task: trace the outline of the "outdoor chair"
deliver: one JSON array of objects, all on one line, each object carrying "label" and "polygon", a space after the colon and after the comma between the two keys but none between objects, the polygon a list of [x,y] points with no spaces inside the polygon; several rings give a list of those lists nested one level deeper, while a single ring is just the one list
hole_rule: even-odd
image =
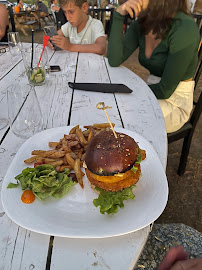
[{"label": "outdoor chair", "polygon": [[11,6],[8,6],[7,8],[9,15],[9,19],[11,24],[12,30],[12,32],[16,32],[16,28],[18,28],[22,31],[25,36],[27,36],[28,35],[25,29],[25,28],[29,28],[33,29],[33,25],[37,23],[37,20],[33,19],[31,21],[29,17],[26,21],[20,22],[18,22],[18,19],[17,21],[13,12],[13,10]]},{"label": "outdoor chair", "polygon": [[[105,33],[109,38],[111,28],[113,15],[114,11],[114,8],[89,8],[88,11],[90,16],[99,20],[103,23],[105,31]],[[107,17],[109,17],[109,20],[106,20]]]},{"label": "outdoor chair", "polygon": [[[202,109],[202,93],[201,91],[198,99],[197,102],[194,102],[194,108],[191,115],[190,119],[186,124],[185,122],[184,126],[175,132],[167,134],[168,138],[168,143],[171,143],[180,139],[184,138],[181,155],[180,159],[180,163],[178,169],[178,175],[183,175],[185,171],[188,156],[191,143],[195,128],[200,117]],[[197,69],[194,77],[195,83],[195,90],[196,88],[201,74],[202,68],[202,46],[200,46],[199,55],[199,60]]]},{"label": "outdoor chair", "polygon": [[197,23],[199,30],[201,38],[202,36],[202,19],[201,21],[202,17],[202,14],[192,14],[195,21],[196,21],[196,25]]}]

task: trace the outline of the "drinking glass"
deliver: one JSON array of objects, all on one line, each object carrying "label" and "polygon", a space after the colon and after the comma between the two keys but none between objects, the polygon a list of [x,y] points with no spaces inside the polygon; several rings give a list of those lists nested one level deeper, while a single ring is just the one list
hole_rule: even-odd
[{"label": "drinking glass", "polygon": [[26,71],[27,76],[30,84],[35,85],[40,85],[44,83],[45,82],[46,74],[46,68],[48,61],[47,51],[41,47],[37,47],[33,49],[33,56],[32,53],[32,48],[24,49],[22,49],[22,55],[23,61]]},{"label": "drinking glass", "polygon": [[19,33],[17,32],[9,32],[8,35],[8,42],[9,48],[11,55],[15,56],[20,54],[18,53],[20,53],[22,48],[22,44],[20,40]]},{"label": "drinking glass", "polygon": [[43,120],[41,111],[39,103],[36,94],[34,86],[26,84],[21,84],[15,85],[10,86],[7,90],[8,112],[8,116],[11,129],[16,136],[26,139],[30,137],[36,133],[43,130]]}]

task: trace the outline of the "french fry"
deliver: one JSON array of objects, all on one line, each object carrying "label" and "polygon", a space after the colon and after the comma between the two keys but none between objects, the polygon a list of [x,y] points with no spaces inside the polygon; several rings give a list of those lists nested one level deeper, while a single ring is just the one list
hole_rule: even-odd
[{"label": "french fry", "polygon": [[28,164],[32,163],[36,161],[36,156],[33,156],[23,161],[26,162],[24,163]]},{"label": "french fry", "polygon": [[90,130],[87,141],[88,141],[88,144],[94,135],[93,130],[91,128]]},{"label": "french fry", "polygon": [[85,138],[81,130],[82,129],[76,129],[76,133],[78,136],[80,142],[83,146],[87,144],[88,144],[88,143]]},{"label": "french fry", "polygon": [[51,158],[58,159],[56,158],[64,157],[65,153],[65,151],[58,151],[48,156]]},{"label": "french fry", "polygon": [[80,166],[80,159],[76,159],[75,161],[74,168],[75,173],[78,181],[81,187],[84,188],[82,177],[82,172]]},{"label": "french fry", "polygon": [[33,150],[31,154],[34,155],[38,155],[46,153],[46,151],[44,150]]},{"label": "french fry", "polygon": [[74,127],[70,130],[69,134],[73,134],[76,133],[76,129],[80,128],[79,127],[79,125],[78,125]]},{"label": "french fry", "polygon": [[[64,164],[63,163],[63,159],[56,159],[46,158],[38,156],[36,156],[36,162],[38,163],[49,164],[53,162],[60,161],[61,164],[60,165]],[[62,160],[62,164],[61,162]]]},{"label": "french fry", "polygon": [[63,164],[63,161],[61,160],[57,160],[59,161],[56,161],[48,163],[49,164],[53,166],[54,168]]},{"label": "french fry", "polygon": [[77,153],[75,152],[70,152],[71,157],[75,160],[76,159],[78,158]]},{"label": "french fry", "polygon": [[70,149],[72,147],[74,147],[79,144],[79,141],[70,141],[69,144]]},{"label": "french fry", "polygon": [[71,153],[68,153],[65,155],[67,162],[72,166],[70,167],[74,168],[75,162],[75,161],[70,154]]},{"label": "french fry", "polygon": [[[94,127],[102,129],[103,128],[109,128],[110,126],[110,124],[108,123],[97,123],[92,125],[94,126]],[[115,125],[113,122],[112,124],[113,128]]]},{"label": "french fry", "polygon": [[49,142],[49,147],[54,148],[60,143],[58,142]]}]

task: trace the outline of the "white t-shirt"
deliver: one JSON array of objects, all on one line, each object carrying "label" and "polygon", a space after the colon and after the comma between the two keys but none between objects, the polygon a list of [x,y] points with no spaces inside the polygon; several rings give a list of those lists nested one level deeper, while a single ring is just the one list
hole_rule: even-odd
[{"label": "white t-shirt", "polygon": [[68,21],[66,24],[62,25],[61,29],[65,37],[69,38],[70,43],[75,44],[91,44],[95,43],[95,42],[98,37],[105,36],[104,30],[102,22],[89,16],[89,18],[84,29],[79,33],[77,33],[77,27],[72,27],[72,26]]}]

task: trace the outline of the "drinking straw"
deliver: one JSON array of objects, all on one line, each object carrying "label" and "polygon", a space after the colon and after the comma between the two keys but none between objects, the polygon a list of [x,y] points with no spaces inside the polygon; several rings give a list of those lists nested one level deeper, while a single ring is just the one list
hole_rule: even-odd
[{"label": "drinking straw", "polygon": [[48,45],[48,41],[50,38],[50,36],[43,36],[43,47],[39,61],[37,67],[39,67],[43,54],[44,51],[46,46]]},{"label": "drinking straw", "polygon": [[32,28],[32,46],[31,59],[31,69],[33,69],[33,60],[34,46],[34,31]]},{"label": "drinking straw", "polygon": [[113,107],[107,106],[106,107],[104,102],[99,102],[96,106],[97,109],[104,110],[104,111],[106,115],[110,125],[114,134],[115,138],[117,138],[117,135],[114,129],[109,117],[107,112],[106,109],[110,109]]}]

